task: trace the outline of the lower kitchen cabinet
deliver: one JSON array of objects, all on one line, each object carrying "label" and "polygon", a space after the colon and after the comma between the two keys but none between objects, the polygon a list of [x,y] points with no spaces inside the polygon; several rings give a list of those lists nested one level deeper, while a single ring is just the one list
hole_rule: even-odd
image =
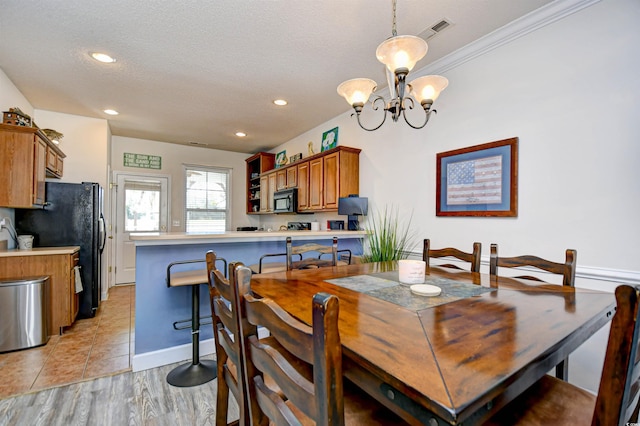
[{"label": "lower kitchen cabinet", "polygon": [[49,335],[62,333],[64,327],[71,326],[76,319],[79,309],[79,296],[75,290],[75,268],[78,264],[79,254],[79,246],[71,247],[54,247],[48,248],[42,247],[31,250],[11,250],[0,252],[0,279],[14,279],[43,276],[50,276],[49,283],[47,290],[47,310]]}]

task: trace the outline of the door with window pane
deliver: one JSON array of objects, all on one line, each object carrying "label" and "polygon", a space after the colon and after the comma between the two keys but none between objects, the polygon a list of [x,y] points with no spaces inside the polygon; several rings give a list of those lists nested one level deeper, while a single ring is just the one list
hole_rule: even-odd
[{"label": "door with window pane", "polygon": [[201,166],[186,166],[185,171],[185,181],[186,185],[185,192],[186,197],[185,210],[185,227],[187,233],[208,233],[225,232],[227,228],[227,222],[229,217],[230,177],[229,169],[200,167]]},{"label": "door with window pane", "polygon": [[134,243],[129,239],[130,233],[152,233],[165,232],[167,228],[168,206],[167,193],[168,177],[155,177],[142,175],[116,174],[116,180],[116,255],[115,284],[131,283],[135,281],[135,264],[136,256]]}]

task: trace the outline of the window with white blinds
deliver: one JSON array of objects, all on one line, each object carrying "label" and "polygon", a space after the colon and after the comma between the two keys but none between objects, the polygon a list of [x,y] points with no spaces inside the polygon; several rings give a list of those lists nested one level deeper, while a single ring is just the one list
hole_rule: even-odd
[{"label": "window with white blinds", "polygon": [[186,232],[195,233],[213,233],[226,231],[229,217],[230,182],[230,169],[210,168],[198,166],[185,166],[185,175],[186,189],[185,218]]}]

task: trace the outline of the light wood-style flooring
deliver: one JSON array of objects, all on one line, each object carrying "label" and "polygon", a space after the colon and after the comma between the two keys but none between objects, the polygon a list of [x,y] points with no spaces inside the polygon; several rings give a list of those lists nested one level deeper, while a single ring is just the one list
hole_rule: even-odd
[{"label": "light wood-style flooring", "polygon": [[[171,386],[166,381],[167,374],[180,363],[174,364],[138,372],[128,372],[0,400],[0,425],[45,425],[49,426],[100,425],[151,425],[158,426],[215,425],[217,379],[199,386],[184,388]],[[228,420],[238,419],[238,407],[234,398],[230,396]],[[211,355],[202,358],[212,359]]]},{"label": "light wood-style flooring", "polygon": [[94,318],[77,320],[72,326],[67,328],[61,336],[51,336],[47,344],[40,347],[0,354],[0,399],[24,393],[82,381],[121,372],[130,371],[135,339],[135,285],[110,288],[108,300],[102,302]]},{"label": "light wood-style flooring", "polygon": [[[202,385],[188,388],[173,387],[167,383],[166,376],[174,368],[183,362],[134,373],[130,370],[134,341],[135,286],[119,286],[110,289],[109,300],[102,302],[96,318],[79,320],[61,336],[53,336],[45,346],[0,355],[0,426],[43,425],[51,426],[84,425],[179,425],[214,425],[217,388],[217,379]],[[230,395],[229,420],[238,419],[238,408],[234,398]],[[214,359],[212,354],[203,359]]]}]

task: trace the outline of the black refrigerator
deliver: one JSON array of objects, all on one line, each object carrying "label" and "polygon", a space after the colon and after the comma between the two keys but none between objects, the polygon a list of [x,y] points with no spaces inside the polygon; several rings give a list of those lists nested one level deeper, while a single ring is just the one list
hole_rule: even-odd
[{"label": "black refrigerator", "polygon": [[102,211],[103,201],[103,191],[99,184],[90,182],[74,183],[46,182],[46,205],[40,209],[15,209],[15,223],[18,234],[34,235],[33,247],[80,246],[79,263],[83,287],[80,297],[79,317],[84,318],[94,317],[98,308],[101,295],[101,257],[105,242],[105,229]]}]

